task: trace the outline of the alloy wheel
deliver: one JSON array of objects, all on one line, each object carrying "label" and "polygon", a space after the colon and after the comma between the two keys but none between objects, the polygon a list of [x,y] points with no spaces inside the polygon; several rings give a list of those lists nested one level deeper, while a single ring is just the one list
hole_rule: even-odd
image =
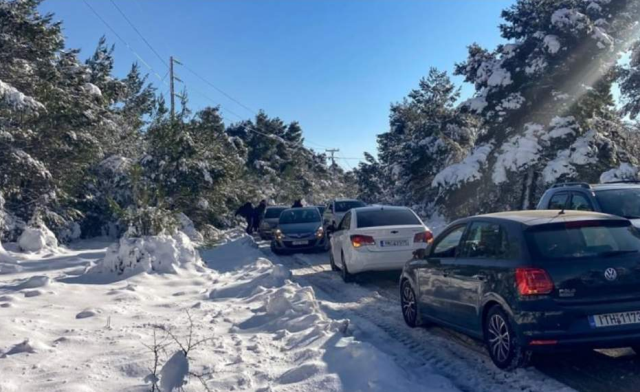
[{"label": "alloy wheel", "polygon": [[489,320],[488,331],[489,335],[488,338],[489,348],[494,358],[495,358],[500,362],[506,362],[510,354],[511,344],[511,338],[508,326],[503,317],[499,314],[493,314]]},{"label": "alloy wheel", "polygon": [[415,295],[411,286],[408,282],[404,282],[402,289],[401,298],[401,302],[402,310],[405,321],[408,325],[412,327],[416,326],[417,314],[417,308]]}]

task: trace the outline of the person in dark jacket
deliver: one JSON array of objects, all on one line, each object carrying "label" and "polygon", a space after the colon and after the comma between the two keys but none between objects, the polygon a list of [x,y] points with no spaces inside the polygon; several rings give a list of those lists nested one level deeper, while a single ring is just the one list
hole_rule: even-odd
[{"label": "person in dark jacket", "polygon": [[261,223],[267,206],[266,200],[261,200],[261,201],[257,207],[253,210],[253,230],[256,231],[259,229],[260,223]]},{"label": "person in dark jacket", "polygon": [[236,211],[235,216],[239,215],[246,219],[247,223],[246,231],[248,234],[252,234],[253,228],[253,222],[254,210],[253,206],[251,202],[248,202],[243,205]]},{"label": "person in dark jacket", "polygon": [[296,199],[294,203],[291,208],[299,208],[303,207],[303,205],[300,199]]}]

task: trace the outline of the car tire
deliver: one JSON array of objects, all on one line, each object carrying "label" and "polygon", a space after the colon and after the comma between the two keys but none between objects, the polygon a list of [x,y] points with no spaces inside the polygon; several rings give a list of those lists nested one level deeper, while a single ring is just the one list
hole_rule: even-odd
[{"label": "car tire", "polygon": [[330,252],[330,257],[329,255],[331,270],[334,271],[339,271],[339,269],[335,263],[334,256],[333,257],[333,252]]},{"label": "car tire", "polygon": [[401,308],[404,320],[407,325],[411,328],[415,328],[421,326],[420,318],[418,311],[417,298],[414,290],[411,284],[408,280],[403,280],[400,290],[401,304]]},{"label": "car tire", "polygon": [[348,268],[345,261],[344,254],[345,253],[341,253],[341,274],[342,278],[345,283],[350,283],[355,281],[355,276],[348,271]]},{"label": "car tire", "polygon": [[492,362],[499,368],[503,370],[510,371],[527,366],[531,358],[531,351],[521,346],[515,333],[512,320],[500,306],[493,306],[487,313],[484,323],[484,339]]}]

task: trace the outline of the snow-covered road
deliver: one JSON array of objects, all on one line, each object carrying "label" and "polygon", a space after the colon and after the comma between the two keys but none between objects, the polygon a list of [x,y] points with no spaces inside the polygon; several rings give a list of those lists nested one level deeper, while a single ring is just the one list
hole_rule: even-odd
[{"label": "snow-covered road", "polygon": [[[292,256],[280,256],[279,261],[292,270],[296,281],[301,284],[313,287],[324,311],[333,318],[346,318],[352,320],[351,331],[360,340],[370,342],[389,355],[402,367],[414,373],[420,373],[422,367],[427,366],[453,381],[460,390],[477,392],[484,391],[570,391],[569,386],[583,392],[638,391],[639,379],[637,358],[627,350],[590,351],[558,355],[538,357],[533,368],[506,373],[495,368],[479,343],[462,335],[443,328],[411,329],[405,325],[399,310],[398,273],[363,275],[357,283],[345,284],[337,273],[330,271],[327,254],[297,254]],[[262,250],[272,259],[277,258],[263,243]]]}]

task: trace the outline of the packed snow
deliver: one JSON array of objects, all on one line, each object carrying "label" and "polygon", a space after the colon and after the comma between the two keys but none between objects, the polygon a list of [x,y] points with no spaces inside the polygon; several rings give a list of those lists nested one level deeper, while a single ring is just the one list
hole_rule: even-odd
[{"label": "packed snow", "polygon": [[21,249],[26,252],[41,252],[47,250],[55,251],[58,246],[58,241],[54,234],[44,225],[40,225],[37,227],[26,227],[19,238],[18,243]]}]

